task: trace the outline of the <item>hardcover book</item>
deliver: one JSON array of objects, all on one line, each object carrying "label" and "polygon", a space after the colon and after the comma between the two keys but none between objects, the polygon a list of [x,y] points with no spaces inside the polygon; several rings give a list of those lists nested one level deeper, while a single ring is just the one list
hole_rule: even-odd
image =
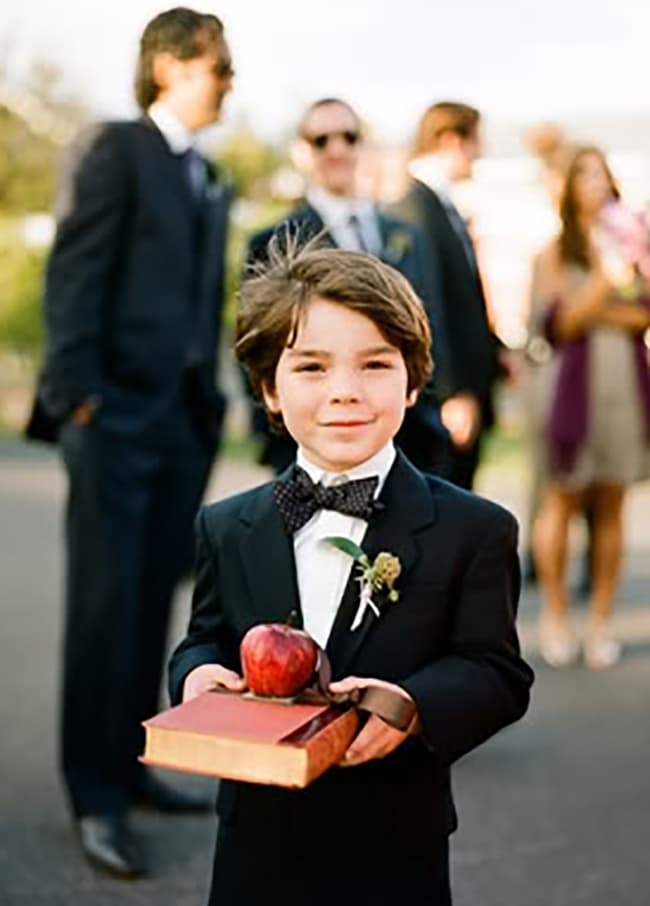
[{"label": "hardcover book", "polygon": [[340,759],[354,736],[358,726],[358,714],[354,708],[342,708],[325,704],[299,704],[260,700],[234,694],[207,692],[190,701],[169,709],[144,722],[146,734],[145,751],[140,760],[145,763],[174,770],[242,781],[299,788],[305,787]]}]

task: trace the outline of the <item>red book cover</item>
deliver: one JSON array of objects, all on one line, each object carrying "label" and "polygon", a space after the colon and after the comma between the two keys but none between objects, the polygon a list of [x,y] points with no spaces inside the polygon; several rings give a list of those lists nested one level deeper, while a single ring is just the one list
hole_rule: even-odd
[{"label": "red book cover", "polygon": [[353,709],[343,710],[326,705],[295,704],[260,700],[243,695],[207,692],[190,701],[169,709],[145,722],[146,746],[142,761],[173,769],[253,782],[303,787],[343,756],[358,727],[358,717]]}]

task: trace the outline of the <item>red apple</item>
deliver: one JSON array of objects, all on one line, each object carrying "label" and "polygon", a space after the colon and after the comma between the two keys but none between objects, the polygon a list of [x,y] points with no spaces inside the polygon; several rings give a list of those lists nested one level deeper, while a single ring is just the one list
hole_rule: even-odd
[{"label": "red apple", "polygon": [[269,623],[253,626],[243,637],[240,648],[240,652],[243,672],[248,688],[254,693],[261,696],[290,697],[305,687],[311,679],[316,668],[318,657],[318,647],[315,641],[304,631],[286,624]]}]

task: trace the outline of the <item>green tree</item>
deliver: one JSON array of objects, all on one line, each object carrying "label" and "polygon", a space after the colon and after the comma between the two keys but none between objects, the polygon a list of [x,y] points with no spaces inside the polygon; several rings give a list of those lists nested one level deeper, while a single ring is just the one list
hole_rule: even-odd
[{"label": "green tree", "polygon": [[253,199],[268,195],[270,178],[286,161],[286,155],[277,148],[260,140],[249,127],[244,126],[233,130],[221,145],[215,155],[220,166],[233,184],[239,197]]},{"label": "green tree", "polygon": [[32,64],[26,78],[18,83],[0,69],[0,211],[4,214],[17,214],[50,210],[53,203],[57,167],[62,146],[68,143],[88,116],[83,106],[65,91],[60,70],[48,63],[37,61]]}]

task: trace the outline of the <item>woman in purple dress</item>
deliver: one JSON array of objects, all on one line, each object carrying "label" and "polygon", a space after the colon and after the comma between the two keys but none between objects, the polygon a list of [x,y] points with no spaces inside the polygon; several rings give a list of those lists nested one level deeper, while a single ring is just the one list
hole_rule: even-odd
[{"label": "woman in purple dress", "polygon": [[534,527],[534,551],[543,599],[539,628],[540,653],[554,667],[568,666],[577,659],[580,645],[570,623],[566,570],[569,527],[574,515],[580,511],[588,495],[593,518],[592,591],[583,646],[585,665],[598,670],[612,666],[620,658],[620,644],[611,636],[610,619],[623,548],[622,510],[626,486],[647,475],[650,458],[650,378],[644,334],[650,325],[646,224],[621,204],[617,187],[602,151],[591,146],[578,149],[569,168],[561,204],[561,231],[536,262],[534,294],[543,330],[554,351],[543,452],[548,476],[540,511]]}]

